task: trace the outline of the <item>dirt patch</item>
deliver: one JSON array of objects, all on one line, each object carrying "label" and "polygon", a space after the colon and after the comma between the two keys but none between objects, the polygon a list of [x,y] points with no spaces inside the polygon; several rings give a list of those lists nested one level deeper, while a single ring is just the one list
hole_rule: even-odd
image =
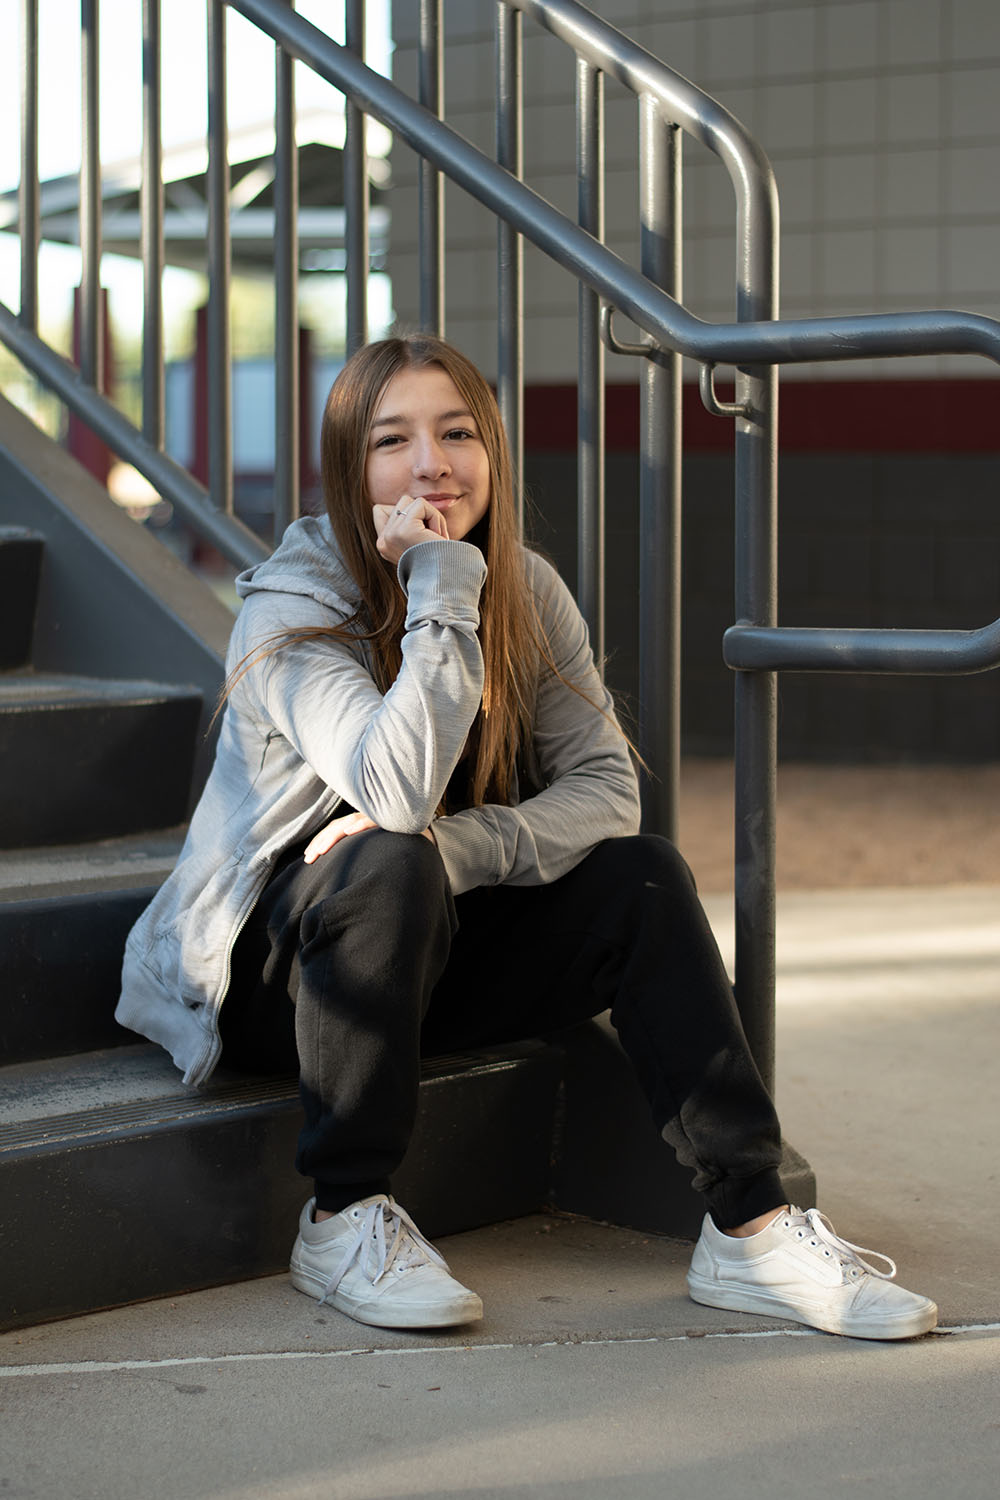
[{"label": "dirt patch", "polygon": [[[1000,765],[929,767],[899,766],[829,766],[793,763],[778,768],[777,881],[779,889],[1000,883]],[[733,839],[732,765],[718,760],[687,760],[682,767],[679,843],[704,892],[726,890],[732,887]]]}]

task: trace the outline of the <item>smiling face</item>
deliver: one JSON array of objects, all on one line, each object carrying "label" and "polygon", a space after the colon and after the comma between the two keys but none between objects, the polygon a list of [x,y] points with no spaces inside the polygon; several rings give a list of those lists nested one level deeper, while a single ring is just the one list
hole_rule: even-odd
[{"label": "smiling face", "polygon": [[366,495],[370,504],[396,506],[403,495],[423,499],[443,516],[450,539],[463,539],[485,515],[490,501],[490,470],[486,449],[474,418],[450,376],[438,365],[404,367],[387,383],[378,402],[368,444],[365,466]]}]

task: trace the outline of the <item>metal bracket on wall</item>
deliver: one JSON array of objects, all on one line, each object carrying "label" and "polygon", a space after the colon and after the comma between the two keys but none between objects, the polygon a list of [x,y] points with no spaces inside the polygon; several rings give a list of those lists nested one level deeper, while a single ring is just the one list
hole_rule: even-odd
[{"label": "metal bracket on wall", "polygon": [[751,414],[751,406],[749,402],[722,402],[717,397],[714,384],[715,366],[706,362],[699,367],[699,386],[702,402],[708,412],[713,415],[723,417],[738,417],[749,418]]}]

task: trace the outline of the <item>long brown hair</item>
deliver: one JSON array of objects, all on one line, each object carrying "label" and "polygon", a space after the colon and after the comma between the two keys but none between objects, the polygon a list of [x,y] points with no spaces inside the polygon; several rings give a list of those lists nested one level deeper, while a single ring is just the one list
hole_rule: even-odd
[{"label": "long brown hair", "polygon": [[531,706],[525,695],[536,674],[541,643],[540,623],[526,581],[509,447],[493,392],[474,364],[453,346],[430,334],[420,333],[378,341],[362,348],[349,360],[333,385],[325,407],[321,433],[321,473],[326,506],[343,561],[361,589],[363,614],[347,625],[361,625],[371,645],[376,683],[384,693],[399,674],[406,603],[393,568],[378,553],[364,476],[372,424],[386,385],[403,369],[439,368],[449,376],[472,416],[488,457],[491,503],[471,538],[483,552],[489,568],[480,601],[480,636],[485,670],[482,708],[473,734],[472,803],[508,802],[513,792],[516,754],[530,733]]},{"label": "long brown hair", "polygon": [[355,615],[338,626],[290,631],[254,652],[240,664],[225,686],[222,702],[252,664],[297,639],[365,640],[369,643],[374,680],[385,694],[401,669],[406,602],[393,566],[379,555],[364,476],[372,426],[384,389],[399,371],[414,368],[440,368],[450,377],[472,416],[488,457],[491,499],[485,515],[467,538],[480,547],[489,566],[480,601],[480,638],[484,661],[483,702],[469,738],[471,802],[509,803],[514,792],[518,750],[530,740],[533,687],[541,662],[555,669],[526,575],[515,495],[515,477],[507,439],[493,392],[474,364],[450,344],[428,333],[418,333],[372,343],[358,350],[341,370],[328,396],[322,422],[320,442],[322,484],[326,507],[344,564],[357,583],[362,601]]}]

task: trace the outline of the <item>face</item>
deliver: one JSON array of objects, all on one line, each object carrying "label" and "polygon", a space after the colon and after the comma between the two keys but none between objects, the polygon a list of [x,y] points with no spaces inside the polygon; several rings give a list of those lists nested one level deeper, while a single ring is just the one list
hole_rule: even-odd
[{"label": "face", "polygon": [[403,368],[387,383],[377,407],[368,446],[365,471],[367,497],[371,505],[396,506],[403,495],[423,499],[443,515],[450,539],[463,539],[484,516],[490,501],[490,476],[487,454],[476,423],[450,376],[438,366]]}]

